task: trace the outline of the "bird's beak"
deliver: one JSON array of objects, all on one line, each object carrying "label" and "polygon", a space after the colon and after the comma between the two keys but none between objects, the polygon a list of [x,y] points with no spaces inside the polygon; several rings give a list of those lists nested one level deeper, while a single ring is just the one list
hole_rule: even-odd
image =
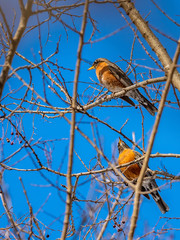
[{"label": "bird's beak", "polygon": [[92,66],[87,70],[90,70],[95,69],[94,65]]}]

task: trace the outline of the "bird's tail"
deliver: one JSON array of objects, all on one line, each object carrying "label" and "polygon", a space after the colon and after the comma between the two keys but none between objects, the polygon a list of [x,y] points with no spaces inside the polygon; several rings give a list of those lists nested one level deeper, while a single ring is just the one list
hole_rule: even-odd
[{"label": "bird's tail", "polygon": [[142,186],[145,190],[145,191],[149,192],[149,193],[152,197],[156,203],[160,210],[163,214],[167,212],[168,210],[169,212],[169,208],[168,206],[161,197],[159,193],[160,190],[159,189],[157,184],[156,183],[155,179],[152,178],[151,172],[148,171],[146,172],[147,178],[144,178]]},{"label": "bird's tail", "polygon": [[158,191],[157,190],[153,192],[151,192],[151,194],[154,200],[158,206],[160,210],[163,214],[169,211],[169,207],[168,206],[161,197]]},{"label": "bird's tail", "polygon": [[157,113],[157,108],[147,99],[139,92],[137,101],[145,108],[146,108],[146,109],[153,117],[155,114],[156,111]]}]

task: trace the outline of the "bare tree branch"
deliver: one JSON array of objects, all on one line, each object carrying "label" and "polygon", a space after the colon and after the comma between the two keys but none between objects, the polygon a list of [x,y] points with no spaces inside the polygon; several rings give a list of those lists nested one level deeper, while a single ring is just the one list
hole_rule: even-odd
[{"label": "bare tree branch", "polygon": [[[130,18],[142,35],[152,49],[156,54],[162,64],[166,73],[167,72],[168,68],[169,70],[172,63],[172,61],[166,50],[163,46],[159,40],[154,34],[149,27],[147,22],[142,18],[140,14],[136,9],[134,5],[135,4],[128,0],[118,0],[120,4],[120,6],[124,9],[126,13]],[[178,71],[175,69],[172,81],[173,85],[180,91],[180,77]]]},{"label": "bare tree branch", "polygon": [[10,223],[15,235],[18,240],[21,240],[22,239],[20,235],[20,233],[18,229],[18,227],[15,221],[14,221],[10,208],[9,210],[8,202],[7,202],[5,194],[2,188],[2,177],[1,175],[0,184],[0,194],[2,202],[2,204],[4,208],[8,219]]},{"label": "bare tree branch", "polygon": [[[174,161],[173,166],[179,160],[180,156],[175,144],[170,144],[168,149],[161,149],[162,145],[156,146],[156,153],[148,154],[145,150],[151,132],[153,117],[149,117],[137,103],[136,110],[120,98],[136,88],[146,94],[149,101],[158,106],[161,99],[170,72],[167,65],[172,62],[168,58],[161,63],[151,49],[152,47],[160,57],[168,55],[161,46],[157,50],[158,41],[149,30],[152,22],[151,17],[157,17],[152,10],[148,13],[142,7],[143,20],[130,1],[100,0],[75,0],[68,4],[64,1],[48,0],[49,1],[15,0],[17,4],[14,10],[12,5],[0,7],[0,44],[1,76],[0,83],[1,89],[0,120],[1,124],[0,149],[0,176],[2,212],[0,216],[0,237],[8,239],[54,239],[58,238],[87,239],[127,239],[132,214],[131,209],[133,205],[138,209],[138,205],[134,204],[133,193],[136,189],[136,196],[145,193],[136,188],[135,182],[125,178],[120,169],[126,167],[150,157],[153,163],[161,161],[160,168],[151,170],[153,178],[165,182],[160,185],[159,189],[164,189],[180,180],[180,176],[176,170],[172,169],[172,174],[166,167],[167,162]],[[118,63],[129,72],[128,76],[133,79],[134,85],[113,94],[106,90],[96,79],[89,78],[88,65],[101,54],[118,61],[117,56],[121,59]],[[159,237],[169,240],[172,232],[176,234],[172,221],[176,218],[159,217],[157,212],[157,224],[149,227],[149,231],[138,232],[141,227],[137,224],[137,239]],[[117,139],[120,135],[131,147],[141,152],[142,156],[133,162],[118,166],[117,155]],[[173,84],[173,88],[165,101],[166,111],[178,115],[180,109],[179,94]],[[169,52],[176,41],[176,33],[171,31],[171,38],[165,28],[160,29],[157,24],[153,24],[161,42],[165,36],[169,43],[167,47]],[[175,21],[176,16],[171,9],[164,11],[159,7],[161,16],[178,31],[179,24]],[[120,55],[120,46],[125,47],[129,44],[126,57]],[[21,183],[23,190],[17,194],[16,188]],[[107,51],[106,47],[112,49],[117,48],[117,52]],[[154,7],[155,0],[151,0],[149,6]],[[107,19],[107,12],[111,10],[111,18]],[[127,44],[122,44],[127,37],[129,39]],[[152,40],[151,48],[146,44]],[[73,45],[78,41],[77,50]],[[176,68],[172,78],[176,78]],[[108,26],[103,25],[108,21]],[[180,222],[180,217],[175,219]],[[129,30],[133,30],[128,36]],[[4,83],[6,87],[3,92]]]},{"label": "bare tree branch", "polygon": [[86,0],[85,4],[84,9],[82,24],[80,34],[79,44],[77,54],[78,54],[77,58],[75,75],[74,80],[73,94],[72,103],[72,108],[71,125],[70,136],[69,155],[68,165],[67,178],[67,192],[66,205],[64,221],[62,234],[60,239],[64,240],[66,237],[68,227],[69,223],[69,217],[71,212],[72,196],[72,184],[71,180],[72,176],[71,177],[72,172],[73,158],[74,148],[75,128],[76,122],[75,124],[76,116],[77,98],[77,94],[78,82],[80,70],[81,57],[84,41],[84,37],[86,24],[87,18],[88,6],[89,0]]},{"label": "bare tree branch", "polygon": [[[8,75],[9,70],[14,56],[16,50],[23,34],[26,28],[28,20],[31,14],[31,10],[33,2],[33,0],[28,0],[24,10],[23,9],[22,14],[20,20],[19,25],[13,38],[11,37],[12,39],[7,56],[6,55],[5,61],[0,77],[0,99],[1,99],[4,86],[5,82],[7,81]],[[22,1],[19,2],[22,3]],[[22,11],[22,8],[21,9]]]},{"label": "bare tree branch", "polygon": [[138,217],[139,209],[140,193],[139,193],[141,188],[144,175],[148,165],[149,158],[153,145],[156,134],[159,124],[163,110],[165,101],[167,96],[170,85],[173,78],[173,75],[176,68],[176,66],[180,52],[180,39],[178,43],[178,44],[173,61],[173,63],[171,64],[168,76],[162,97],[160,103],[158,111],[153,128],[152,132],[150,137],[148,146],[144,161],[143,160],[143,165],[139,176],[138,179],[135,191],[134,207],[133,212],[131,219],[130,232],[129,230],[128,240],[132,240],[133,238],[134,232],[135,230]]}]

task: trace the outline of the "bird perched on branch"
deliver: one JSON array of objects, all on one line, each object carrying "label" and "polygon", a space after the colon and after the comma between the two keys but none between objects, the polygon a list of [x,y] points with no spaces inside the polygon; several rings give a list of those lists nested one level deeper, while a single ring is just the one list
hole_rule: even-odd
[{"label": "bird perched on branch", "polygon": [[[122,89],[130,86],[134,84],[132,82],[128,77],[125,73],[124,73],[122,69],[115,64],[104,58],[99,58],[95,60],[93,64],[88,70],[95,69],[97,77],[100,83],[110,91],[115,93],[121,91]],[[142,106],[146,108],[149,113],[154,116],[157,111],[157,108],[148,100],[140,93],[138,89],[134,89],[129,91],[123,96],[120,98],[126,101],[133,106],[135,106],[134,102],[129,98],[132,98],[138,101]]]},{"label": "bird perched on branch", "polygon": [[[149,194],[148,193],[142,194],[148,199],[150,199],[149,195],[150,194],[158,206],[160,210],[163,214],[169,211],[169,207],[167,205],[161,197],[159,193],[159,189],[157,184],[156,183],[155,178],[154,180],[151,172],[148,168],[145,174],[145,178],[143,180],[141,190],[143,192],[149,192]],[[119,140],[118,144],[119,156],[118,161],[119,165],[130,163],[139,158],[143,156],[140,153],[130,149],[126,143],[120,139]],[[121,171],[127,179],[131,181],[136,182],[139,176],[143,162],[143,160],[141,160],[134,164],[124,167],[120,168]]]}]

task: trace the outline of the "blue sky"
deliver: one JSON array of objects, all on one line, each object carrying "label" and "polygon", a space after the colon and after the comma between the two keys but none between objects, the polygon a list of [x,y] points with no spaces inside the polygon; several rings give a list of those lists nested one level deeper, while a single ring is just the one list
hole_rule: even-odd
[{"label": "blue sky", "polygon": [[[87,61],[91,62],[100,57],[104,57],[118,64],[125,72],[130,56],[134,35],[131,29],[127,27],[113,35],[102,40],[101,39],[126,25],[116,8],[108,4],[91,4],[89,8],[91,13],[91,17],[95,19],[98,30],[92,37],[92,43],[88,42],[93,30],[92,26],[88,20],[85,36],[85,44],[83,48],[81,65],[78,89],[78,94],[82,105],[87,102],[89,97],[93,92],[93,87],[102,88],[94,83],[97,83],[97,79],[94,71],[86,71],[90,66]],[[54,231],[48,230],[51,239],[55,239],[60,236],[64,214],[64,203],[66,196],[62,185],[66,185],[66,179],[45,171],[41,171],[51,182],[47,181],[39,172],[32,172],[12,171],[4,170],[4,182],[11,198],[14,213],[19,217],[23,216],[28,213],[28,208],[19,179],[21,176],[35,213],[41,208],[38,218],[46,225],[56,230]],[[62,118],[51,118],[47,119],[37,114],[17,114],[12,119],[13,123],[25,132],[26,137],[34,143],[37,141],[54,140],[53,142],[38,144],[38,146],[45,147],[52,152],[51,168],[66,174],[67,167],[70,125]],[[41,29],[41,35],[43,50],[43,57],[46,58],[54,52],[59,38],[59,53],[51,58],[52,63],[58,61],[58,65],[72,70],[61,69],[61,73],[64,78],[70,94],[72,94],[74,75],[79,38],[78,34],[62,27],[61,23],[51,21],[50,25],[44,24]],[[178,181],[170,184],[166,181],[157,180],[158,184],[163,186],[161,194],[171,209],[167,214],[162,216],[153,200],[149,201],[143,197],[138,222],[138,226],[135,233],[135,238],[141,236],[144,232],[149,231],[159,222],[155,229],[160,229],[167,220],[159,217],[179,218],[180,212],[178,207],[180,186]],[[121,131],[131,139],[134,132],[136,142],[142,147],[142,117],[139,108],[135,109],[123,102],[124,108],[116,107],[96,107],[88,112],[106,122],[118,130],[128,121]],[[179,154],[180,114],[177,104],[172,108],[165,105],[153,148],[153,153],[175,153]],[[117,157],[117,142],[119,135],[106,126],[78,113],[76,118],[80,128],[91,140],[95,137],[98,144],[110,160],[115,161],[113,156]],[[151,2],[137,1],[136,6],[143,17],[147,16],[149,24],[175,39],[179,39],[179,28],[165,17]],[[74,155],[73,173],[87,172],[80,159],[91,169],[97,162],[97,153],[81,135],[76,131],[75,140],[75,151],[78,155]],[[149,70],[143,66],[156,69],[152,70],[153,78],[164,75],[146,54],[136,39],[133,56],[133,65],[140,64],[136,69],[138,81],[150,78]],[[35,63],[40,63],[38,30],[37,29],[25,35],[18,47],[17,51]],[[98,198],[104,186],[89,177],[80,177],[77,196],[81,200]],[[2,137],[4,126],[7,131],[2,144],[2,160],[7,157],[22,145],[16,135],[11,135],[12,129],[5,120],[2,124]],[[174,175],[179,175],[180,164],[178,158],[154,158],[148,163],[153,170],[163,169]],[[26,156],[29,150],[25,149],[13,157],[6,164],[13,167],[26,169],[35,167],[30,157]],[[157,3],[168,15],[178,22],[180,2],[174,0],[170,2],[161,0]],[[88,212],[89,206],[84,202],[75,202],[72,207],[76,230],[78,228],[83,210]],[[142,108],[144,116],[145,149],[155,120],[146,110]],[[35,90],[43,96],[43,78],[39,70],[32,70],[32,80]],[[16,25],[19,19],[18,5],[16,1],[1,2],[0,3],[7,15],[10,24],[12,20],[13,10],[7,6],[10,2],[17,12]],[[171,57],[173,58],[177,44],[155,32]],[[62,107],[66,106],[47,87],[50,82],[47,78],[46,91],[49,102],[56,107]],[[5,85],[3,97],[7,95],[10,89],[17,89],[22,83],[13,76]],[[43,150],[36,146],[34,148],[43,164],[49,166]],[[12,63],[13,68],[26,65],[25,61],[16,56]],[[179,220],[170,219],[165,227],[178,228]],[[21,70],[17,72],[28,84],[29,78],[27,70]],[[104,236],[112,235],[116,232],[111,221]],[[128,219],[126,224],[128,224],[132,211],[132,205],[128,211],[128,208],[121,214]],[[107,216],[107,208],[106,204],[99,217],[99,222]],[[121,100],[112,100],[111,102],[102,104],[116,106],[122,103]],[[10,97],[6,97],[1,104],[10,104],[16,101]],[[26,89],[24,88],[11,96],[20,98]],[[167,100],[176,101],[171,87]],[[69,16],[62,16],[63,21],[73,26]],[[80,29],[82,17],[75,20],[75,26]],[[172,230],[170,234],[174,234],[174,239],[179,239],[180,233]],[[82,14],[83,6],[77,10],[72,10],[73,14]],[[29,20],[29,27],[38,20],[34,17]],[[5,140],[6,136],[16,144],[11,145]],[[101,162],[105,168],[109,165],[102,157]],[[149,52],[157,59],[155,55],[146,43],[145,44]],[[4,224],[5,217],[0,219],[0,225]],[[0,214],[4,212],[1,202],[0,204]],[[133,82],[135,77],[131,72],[130,76]],[[60,190],[50,185],[51,183],[58,186]],[[30,100],[31,96],[30,91],[26,98]],[[123,197],[130,193],[125,191]],[[2,57],[0,65],[5,61]],[[41,20],[48,16],[42,15]],[[27,103],[23,105],[32,108]],[[73,1],[66,1],[67,5]],[[46,71],[51,71],[45,66]],[[65,115],[70,119],[70,114]],[[58,220],[53,222],[54,217]],[[150,96],[154,97],[152,91]],[[11,109],[15,107],[10,105]],[[75,180],[73,177],[73,185]]]}]

